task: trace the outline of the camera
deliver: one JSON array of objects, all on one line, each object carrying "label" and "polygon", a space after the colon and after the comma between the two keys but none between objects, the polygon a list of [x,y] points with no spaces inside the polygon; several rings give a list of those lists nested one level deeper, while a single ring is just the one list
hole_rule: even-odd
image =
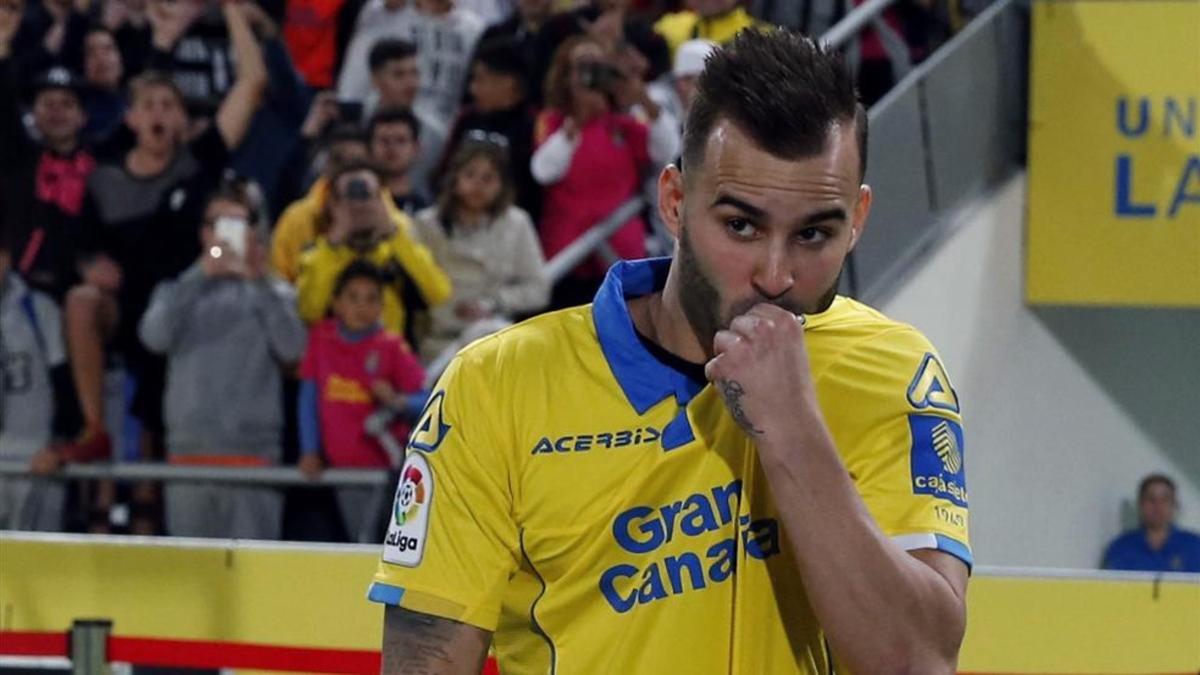
[{"label": "camera", "polygon": [[374,195],[367,181],[362,178],[354,178],[347,182],[343,190],[343,198],[347,200],[358,201],[366,201],[374,197]]},{"label": "camera", "polygon": [[614,66],[608,63],[599,61],[586,61],[577,65],[580,82],[583,86],[593,90],[608,91],[616,81],[622,78],[620,71]]}]

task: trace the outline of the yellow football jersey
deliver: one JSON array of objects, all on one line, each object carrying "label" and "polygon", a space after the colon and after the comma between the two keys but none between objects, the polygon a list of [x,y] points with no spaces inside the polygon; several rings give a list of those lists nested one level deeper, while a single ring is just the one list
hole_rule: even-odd
[{"label": "yellow football jersey", "polygon": [[[411,436],[381,561],[367,595],[373,600],[468,623],[490,631],[502,673],[604,674],[608,673],[827,673],[831,659],[791,555],[752,441],[736,426],[715,389],[654,358],[633,328],[625,300],[661,289],[668,260],[621,262],[613,268],[592,305],[544,315],[477,342],[463,351],[443,376]],[[931,345],[920,333],[854,301],[839,297],[827,311],[807,317],[806,342],[822,410],[845,465],[878,525],[901,549],[939,548],[971,564],[967,532],[967,499],[958,401]]]}]

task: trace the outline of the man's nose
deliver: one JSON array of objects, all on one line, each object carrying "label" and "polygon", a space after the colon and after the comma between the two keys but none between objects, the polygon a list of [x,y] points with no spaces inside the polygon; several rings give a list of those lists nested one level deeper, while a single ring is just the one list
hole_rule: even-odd
[{"label": "man's nose", "polygon": [[763,257],[759,261],[752,283],[757,292],[766,299],[771,300],[777,299],[789,291],[794,284],[794,276],[786,252],[786,244],[770,243]]}]

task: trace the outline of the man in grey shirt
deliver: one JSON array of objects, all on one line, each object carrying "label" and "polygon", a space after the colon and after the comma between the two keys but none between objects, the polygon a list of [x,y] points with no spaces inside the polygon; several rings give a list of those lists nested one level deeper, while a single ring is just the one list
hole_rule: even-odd
[{"label": "man in grey shirt", "polygon": [[[159,283],[139,326],[139,336],[148,350],[167,356],[167,371],[164,410],[168,462],[194,466],[269,466],[280,462],[283,426],[282,367],[300,361],[307,337],[297,312],[294,290],[286,282],[267,276],[263,232],[253,224],[256,210],[242,186],[227,183],[208,201],[201,231],[203,250],[198,261],[175,280]],[[166,488],[166,524],[172,535],[270,539],[279,538],[282,515],[282,496],[274,487],[228,486],[198,483],[170,483]]]}]

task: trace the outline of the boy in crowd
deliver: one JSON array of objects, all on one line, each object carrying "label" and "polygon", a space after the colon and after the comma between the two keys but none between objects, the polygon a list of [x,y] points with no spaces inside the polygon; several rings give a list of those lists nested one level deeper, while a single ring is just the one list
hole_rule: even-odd
[{"label": "boy in crowd", "polygon": [[[257,209],[243,184],[227,183],[208,202],[201,231],[204,252],[194,264],[176,280],[160,283],[140,324],[140,338],[148,349],[167,358],[167,373],[164,406],[168,460],[173,464],[219,466],[267,466],[277,464],[281,456],[283,421],[281,364],[297,364],[303,353],[306,334],[295,308],[295,293],[288,283],[267,276],[263,228],[256,221]],[[282,494],[272,487],[182,483],[171,483],[165,488],[168,530],[172,535],[278,539],[282,521]]]},{"label": "boy in crowd", "polygon": [[[415,417],[425,399],[417,394],[425,378],[421,365],[402,338],[381,325],[385,276],[377,266],[363,260],[349,264],[337,279],[333,294],[333,317],[314,326],[300,371],[302,381],[298,414],[301,432],[301,470],[310,477],[317,477],[326,465],[341,468],[389,468],[392,463],[380,441],[367,427],[367,419],[381,410],[399,417]],[[379,515],[369,513],[371,492],[370,488],[346,487],[336,491],[346,531],[352,538],[365,526],[374,529],[367,519]],[[407,422],[397,421],[387,426],[386,432],[402,444],[409,431]]]}]

